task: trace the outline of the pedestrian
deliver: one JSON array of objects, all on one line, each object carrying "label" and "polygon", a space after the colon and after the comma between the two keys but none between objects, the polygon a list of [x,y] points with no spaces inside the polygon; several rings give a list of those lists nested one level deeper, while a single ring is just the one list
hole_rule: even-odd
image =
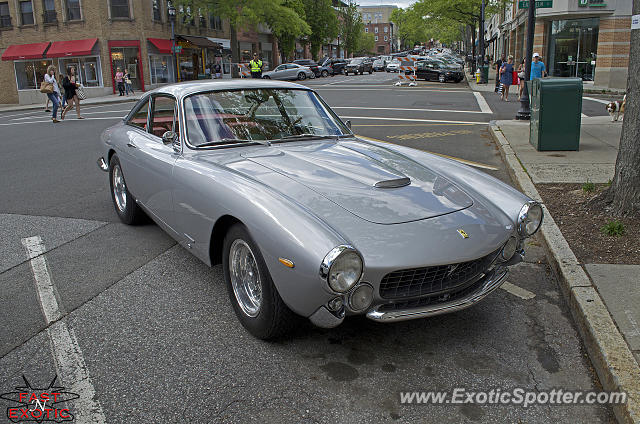
[{"label": "pedestrian", "polygon": [[259,59],[257,53],[253,53],[253,59],[249,62],[251,74],[252,78],[262,78],[262,72],[263,64],[262,60]]},{"label": "pedestrian", "polygon": [[219,63],[217,63],[214,66],[214,70],[216,80],[217,79],[221,78],[221,67]]},{"label": "pedestrian", "polygon": [[519,87],[519,91],[518,100],[521,100],[523,91],[524,91],[525,87],[525,59],[523,58],[520,63],[518,67],[517,72]]},{"label": "pedestrian", "polygon": [[52,85],[53,89],[52,93],[48,93],[47,96],[51,102],[53,107],[52,112],[52,122],[55,123],[61,122],[57,118],[57,113],[60,102],[60,92],[56,78],[56,70],[55,66],[51,65],[47,67],[47,72],[44,77],[45,82]]},{"label": "pedestrian", "polygon": [[533,53],[533,60],[531,65],[530,80],[542,78],[547,75],[545,65],[542,61],[538,53]]},{"label": "pedestrian", "polygon": [[64,120],[67,112],[75,106],[78,119],[84,119],[80,114],[80,101],[77,96],[76,89],[80,86],[77,80],[75,67],[70,67],[68,75],[63,79],[63,85],[68,104],[61,114],[61,119]]},{"label": "pedestrian", "polygon": [[117,71],[115,75],[115,81],[119,92],[119,96],[124,96],[124,74],[119,66],[118,68],[117,66]]},{"label": "pedestrian", "polygon": [[51,109],[49,107],[50,98],[48,96],[47,94],[45,106],[45,111],[46,113],[51,112]]},{"label": "pedestrian", "polygon": [[503,63],[499,71],[500,75],[500,82],[503,86],[502,94],[501,99],[507,102],[510,100],[508,100],[509,88],[513,81],[513,56],[509,54],[507,63]]},{"label": "pedestrian", "polygon": [[495,63],[494,62],[496,73],[495,86],[495,90],[493,90],[497,93],[499,92],[500,80],[500,71],[502,64],[505,60],[505,56],[504,54],[500,57],[502,58],[497,59]]},{"label": "pedestrian", "polygon": [[59,109],[61,115],[67,103],[66,94],[64,90],[63,81],[63,76],[59,73],[57,74],[58,86],[60,90],[61,104]]},{"label": "pedestrian", "polygon": [[129,72],[126,68],[123,75],[123,79],[125,87],[126,95],[128,96],[130,90],[133,95],[134,91],[132,87],[132,81],[131,81]]}]

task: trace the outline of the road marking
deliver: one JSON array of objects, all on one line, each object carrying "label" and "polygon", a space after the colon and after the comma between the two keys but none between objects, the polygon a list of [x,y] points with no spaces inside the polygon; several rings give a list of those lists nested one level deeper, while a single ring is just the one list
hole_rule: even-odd
[{"label": "road marking", "polygon": [[[121,120],[124,116],[115,116],[113,117],[99,117],[85,118],[84,120],[72,119],[68,118],[60,122],[77,122],[97,120]],[[43,123],[47,123],[52,124],[51,118],[46,120],[30,121],[18,122],[4,123],[0,124],[0,126],[6,126],[21,125],[28,124]]]},{"label": "road marking", "polygon": [[[82,115],[91,115],[100,114],[119,113],[123,113],[125,114],[120,117],[124,117],[128,112],[129,111],[113,110],[109,111],[86,112],[83,112]],[[12,121],[16,121],[30,119],[33,117],[24,117],[22,118],[14,118],[10,120]]]},{"label": "road marking", "polygon": [[483,113],[487,113],[491,114],[492,112],[489,106],[484,98],[480,92],[474,91],[473,93],[482,112]]},{"label": "road marking", "polygon": [[346,119],[354,119],[377,120],[404,121],[407,122],[422,122],[445,123],[453,123],[451,124],[460,123],[472,125],[487,125],[487,122],[461,121],[438,120],[424,119],[395,118],[385,117],[372,117],[350,116],[341,116],[341,118]]},{"label": "road marking", "polygon": [[352,127],[414,127],[437,126],[468,126],[473,124],[463,123],[441,123],[443,124],[437,123],[430,123],[428,124],[352,124]]},{"label": "road marking", "polygon": [[428,132],[409,134],[395,135],[387,136],[387,138],[392,139],[408,140],[412,139],[429,138],[450,136],[454,135],[471,134],[474,132],[466,129],[461,129],[459,130],[454,130],[439,132]]},{"label": "road marking", "polygon": [[583,99],[590,100],[596,102],[601,103],[606,105],[610,103],[610,101],[606,100],[599,99],[590,97],[583,97]]},{"label": "road marking", "polygon": [[106,418],[99,403],[95,398],[95,389],[91,381],[83,356],[73,329],[69,328],[63,320],[55,294],[55,289],[49,273],[44,255],[46,250],[39,235],[22,239],[22,243],[26,250],[29,258],[35,281],[37,294],[48,325],[47,332],[58,375],[63,383],[70,385],[69,391],[79,394],[79,398],[72,401],[78,422],[85,423],[101,424],[106,423]]},{"label": "road marking", "polygon": [[459,113],[471,113],[476,114],[491,113],[493,112],[475,111],[458,110],[436,109],[431,109],[409,108],[398,108],[390,107],[392,108],[374,107],[346,106],[332,106],[331,109],[351,109],[374,110],[397,111],[411,111],[434,112]]},{"label": "road marking", "polygon": [[403,91],[420,92],[441,92],[458,93],[462,93],[466,94],[470,91],[459,89],[427,89],[410,87],[402,88],[376,88],[372,89],[368,88],[338,88],[318,86],[314,90],[331,91],[394,91],[399,92]]},{"label": "road marking", "polygon": [[502,289],[516,296],[526,300],[532,299],[536,296],[534,293],[515,285],[506,281],[499,287]]},{"label": "road marking", "polygon": [[[431,154],[438,156],[446,158],[471,166],[479,168],[497,171],[499,169],[492,166],[451,156],[434,152],[428,151],[423,151]],[[360,135],[356,135],[356,137],[366,140],[383,143],[390,144],[394,144],[394,143],[365,136]]]},{"label": "road marking", "polygon": [[582,113],[581,112],[581,117],[584,118],[588,118],[588,116],[586,114]]}]

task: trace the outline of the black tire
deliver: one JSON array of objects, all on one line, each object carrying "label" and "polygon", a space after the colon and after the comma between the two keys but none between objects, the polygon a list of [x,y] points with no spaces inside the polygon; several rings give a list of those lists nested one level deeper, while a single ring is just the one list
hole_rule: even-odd
[{"label": "black tire", "polygon": [[263,79],[271,79],[270,76],[263,76]]},{"label": "black tire", "polygon": [[370,70],[369,73],[370,76],[373,72],[373,70]]},{"label": "black tire", "polygon": [[[259,249],[251,237],[246,227],[241,224],[235,224],[228,231],[224,239],[222,265],[229,298],[238,319],[245,329],[256,338],[266,340],[279,337],[291,331],[295,325],[297,317],[283,302],[272,280],[266,265]],[[255,260],[260,279],[261,295],[261,304],[256,316],[253,317],[244,312],[237,298],[232,285],[229,260],[231,246],[236,240],[240,240],[248,245]]]},{"label": "black tire", "polygon": [[324,70],[321,72],[321,76],[323,77],[327,77],[329,74],[330,73],[326,70]]},{"label": "black tire", "polygon": [[300,72],[297,76],[297,79],[300,80],[305,80],[306,78],[306,74],[304,72]]},{"label": "black tire", "polygon": [[441,74],[440,74],[438,78],[438,81],[442,83],[445,83],[446,82],[446,78],[445,75]]},{"label": "black tire", "polygon": [[[138,205],[134,197],[129,191],[125,181],[124,174],[118,157],[115,153],[110,159],[109,174],[111,196],[117,215],[123,223],[130,225],[134,225],[142,223],[146,221],[146,216],[143,210]],[[123,198],[124,202],[116,200],[116,190],[114,190],[114,176],[119,173],[119,174],[122,179],[122,186],[119,190],[123,190]]]}]

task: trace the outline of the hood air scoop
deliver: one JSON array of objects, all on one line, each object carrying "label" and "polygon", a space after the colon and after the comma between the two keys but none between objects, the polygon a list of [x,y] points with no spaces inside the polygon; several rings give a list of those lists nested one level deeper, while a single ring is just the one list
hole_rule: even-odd
[{"label": "hood air scoop", "polygon": [[397,188],[406,186],[410,184],[411,182],[410,178],[406,177],[402,177],[404,178],[391,179],[375,183],[375,187],[378,188]]}]

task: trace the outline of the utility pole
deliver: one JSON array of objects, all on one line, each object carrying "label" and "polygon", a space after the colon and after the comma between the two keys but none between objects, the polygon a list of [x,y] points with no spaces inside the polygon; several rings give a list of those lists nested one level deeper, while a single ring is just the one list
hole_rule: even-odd
[{"label": "utility pole", "polygon": [[175,82],[178,82],[178,69],[177,71],[179,65],[177,61],[176,52],[175,33],[174,29],[176,18],[176,9],[170,1],[168,7],[168,15],[171,25],[172,57],[173,57],[174,69]]},{"label": "utility pole", "polygon": [[535,24],[535,0],[529,0],[527,31],[527,45],[525,57],[525,88],[523,91],[520,102],[521,104],[516,116],[517,120],[530,120],[530,104],[529,91],[531,66],[533,51],[534,28]]},{"label": "utility pole", "polygon": [[485,35],[484,37],[485,29],[485,0],[482,0],[481,7],[481,13],[478,38],[480,61],[479,59],[480,73],[480,83],[485,84],[488,82],[484,77],[485,55]]}]

